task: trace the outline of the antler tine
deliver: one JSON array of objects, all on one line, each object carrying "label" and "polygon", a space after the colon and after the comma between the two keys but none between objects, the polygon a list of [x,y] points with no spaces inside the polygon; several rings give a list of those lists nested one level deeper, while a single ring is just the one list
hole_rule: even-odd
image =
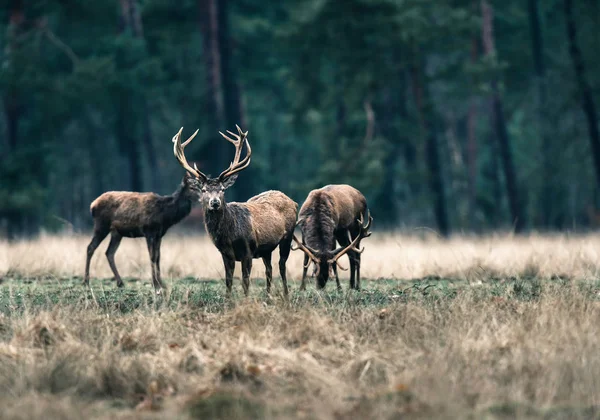
[{"label": "antler tine", "polygon": [[196,130],[182,145],[181,140],[181,135],[183,130],[182,126],[173,138],[172,141],[174,145],[173,150],[175,156],[184,169],[194,176],[206,180],[207,176],[198,170],[197,166],[191,167],[187,161],[184,153],[184,149],[195,137],[198,134],[199,130]]},{"label": "antler tine", "polygon": [[296,242],[297,246],[295,249],[292,245],[291,248],[294,251],[299,249],[303,251],[318,267],[319,263],[319,260],[315,255],[314,251],[312,250],[307,246],[303,244],[302,243],[294,234],[292,239]]},{"label": "antler tine", "polygon": [[195,137],[198,134],[199,130],[198,128],[182,145],[182,149],[186,147]]},{"label": "antler tine", "polygon": [[340,263],[336,261],[337,268],[338,268],[343,271],[348,271],[348,268],[347,267],[343,267]]},{"label": "antler tine", "polygon": [[370,236],[372,234],[369,230],[373,219],[369,211],[368,216],[368,220],[366,225],[363,224],[364,218],[362,214],[357,220],[360,224],[360,232],[352,242],[347,246],[338,252],[334,250],[334,255],[328,262],[331,264],[335,262],[342,256],[351,250],[358,253],[363,253],[365,249],[359,250],[355,245],[362,239]]},{"label": "antler tine", "polygon": [[[239,135],[236,134],[228,130],[227,132],[236,139],[229,137],[223,133],[219,132],[225,139],[233,144],[236,148],[236,150],[233,161],[226,170],[222,172],[218,177],[221,179],[227,178],[249,166],[252,152],[250,145],[247,139],[248,131],[244,132],[236,125]],[[241,154],[244,144],[246,145],[247,153],[245,157],[240,161]]]},{"label": "antler tine", "polygon": [[315,266],[315,270],[313,272],[313,277],[318,277],[320,272],[320,264],[316,263],[313,265]]}]

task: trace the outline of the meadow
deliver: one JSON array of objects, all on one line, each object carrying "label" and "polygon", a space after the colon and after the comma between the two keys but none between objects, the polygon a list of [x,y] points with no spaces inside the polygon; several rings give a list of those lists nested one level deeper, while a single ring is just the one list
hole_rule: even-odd
[{"label": "meadow", "polygon": [[45,236],[29,241],[0,244],[0,417],[15,419],[54,418],[252,418],[256,419],[451,418],[600,418],[600,281],[600,237],[593,235],[457,236],[444,241],[427,232],[387,234],[376,232],[364,242],[362,292],[348,291],[347,273],[341,271],[342,293],[330,282],[324,292],[317,292],[312,282],[304,293],[298,290],[302,268],[302,255],[295,251],[287,263],[291,289],[289,303],[282,298],[279,277],[275,275],[273,296],[264,293],[264,269],[260,260],[254,261],[249,298],[243,297],[237,264],[233,300],[226,300],[221,258],[207,237],[168,234],[163,241],[161,266],[168,293],[157,299],[152,292],[149,261],[144,240],[124,240],[115,258],[126,287],[117,290],[104,255],[108,240],[100,246],[92,262],[90,291],[81,286],[87,235]]}]

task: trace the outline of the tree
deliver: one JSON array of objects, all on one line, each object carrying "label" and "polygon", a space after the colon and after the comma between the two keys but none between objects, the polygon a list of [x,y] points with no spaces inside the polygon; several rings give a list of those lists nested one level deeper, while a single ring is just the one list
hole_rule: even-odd
[{"label": "tree", "polygon": [[136,0],[120,0],[121,10],[118,23],[119,31],[119,39],[116,46],[116,62],[120,77],[117,83],[114,100],[117,111],[115,132],[120,149],[128,161],[129,183],[129,190],[134,191],[143,191],[143,184],[138,135],[137,129],[138,123],[135,113],[139,100],[136,93],[131,70],[136,58],[132,55],[136,44],[131,42],[133,35],[133,20],[135,16],[132,12],[132,3]]},{"label": "tree", "polygon": [[[160,181],[160,176],[158,162],[153,142],[150,110],[146,99],[142,93],[139,98],[140,110],[140,116],[142,128],[141,137],[147,153],[150,172],[151,186],[152,190],[156,191],[159,187]],[[127,26],[135,39],[140,41],[145,44],[143,26],[139,6],[136,0],[121,0],[122,6],[122,12]]]},{"label": "tree", "polygon": [[429,172],[428,176],[430,188],[433,198],[433,208],[435,217],[439,231],[442,236],[448,236],[450,232],[450,228],[444,178],[439,151],[437,127],[436,126],[436,118],[428,87],[423,65],[419,60],[412,70],[412,76],[413,90],[416,106],[419,116],[419,122],[421,129],[421,136],[424,140],[425,144],[425,156]]},{"label": "tree", "polygon": [[537,128],[541,141],[542,170],[543,174],[542,179],[542,190],[540,196],[540,208],[542,211],[542,223],[546,228],[550,228],[556,221],[556,194],[554,184],[554,177],[556,170],[552,145],[547,126],[551,124],[548,120],[546,109],[547,105],[546,72],[546,65],[544,57],[544,46],[539,11],[539,7],[538,0],[528,0],[528,10],[531,39],[531,44],[534,69],[534,86],[536,90]]},{"label": "tree", "polygon": [[[478,154],[476,126],[477,118],[477,99],[474,94],[469,99],[469,105],[467,119],[467,169],[468,173],[467,177],[468,191],[468,211],[472,229],[476,224],[477,195],[477,181],[478,177],[477,170]],[[478,58],[478,39],[474,36],[471,42],[471,49],[470,60],[471,64],[475,63]]]},{"label": "tree", "polygon": [[[218,42],[219,48],[223,101],[224,120],[227,129],[235,131],[236,124],[245,130],[249,129],[248,128],[242,105],[242,94],[241,89],[237,75],[238,61],[235,56],[235,44],[232,39],[230,25],[231,16],[230,3],[228,0],[219,0],[217,10],[219,31],[218,32]],[[258,192],[254,186],[254,182],[256,175],[255,170],[249,168],[248,173],[238,179],[234,187],[234,192],[242,199],[246,199]]]},{"label": "tree", "polygon": [[[522,232],[526,225],[525,214],[522,207],[521,196],[520,198],[516,172],[513,158],[512,145],[508,133],[503,104],[498,85],[498,80],[494,77],[491,81],[491,113],[494,127],[497,139],[505,177],[508,198],[510,207],[512,221],[516,233]],[[487,0],[481,0],[482,26],[482,35],[484,50],[487,57],[492,60],[496,60],[496,54],[494,42],[493,15],[493,9]]]},{"label": "tree", "polygon": [[577,40],[577,29],[573,14],[573,7],[572,0],[564,0],[563,4],[566,23],[567,36],[570,55],[581,97],[581,106],[587,122],[587,126],[595,170],[597,187],[600,187],[600,135],[597,122],[597,112],[595,103],[590,85],[587,79],[584,61]]}]

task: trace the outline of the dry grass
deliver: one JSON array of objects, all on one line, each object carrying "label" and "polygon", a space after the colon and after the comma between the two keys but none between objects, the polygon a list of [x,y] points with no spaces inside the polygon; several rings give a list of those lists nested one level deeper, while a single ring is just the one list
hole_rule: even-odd
[{"label": "dry grass", "polygon": [[[600,268],[600,236],[592,235],[567,237],[562,235],[548,236],[534,235],[516,238],[508,235],[480,237],[456,237],[449,240],[441,240],[433,236],[421,237],[377,233],[373,237],[362,241],[365,249],[361,271],[365,278],[413,279],[434,276],[472,280],[494,277],[537,276],[544,278],[559,276],[582,278],[597,278]],[[44,236],[38,240],[11,243],[0,241],[0,275],[10,273],[25,277],[50,276],[63,277],[83,275],[85,251],[90,238],[86,236]],[[180,236],[169,233],[163,241],[161,263],[163,274],[166,278],[194,277],[201,279],[223,278],[224,272],[220,255],[207,236]],[[124,239],[116,255],[117,265],[122,276],[149,279],[151,269],[144,239]],[[104,255],[109,240],[105,239],[96,252],[92,261],[91,277],[109,278],[113,276]],[[293,279],[300,279],[302,268],[302,254],[298,251],[292,253],[288,263],[288,271]],[[252,278],[264,278],[264,268],[260,260],[254,260]],[[277,267],[278,251],[273,254],[273,266]],[[236,276],[241,271],[237,263]],[[347,260],[343,259],[341,263],[347,266]]]},{"label": "dry grass", "polygon": [[[147,257],[142,243],[124,241],[117,261],[124,275],[143,277],[144,288],[131,281],[125,291],[116,291],[110,282],[103,282],[119,303],[144,295],[143,303],[128,311],[102,304],[70,281],[25,284],[19,279],[7,279],[0,287],[0,418],[303,418],[324,419],[383,418],[588,418],[600,416],[600,350],[598,286],[596,282],[600,241],[592,236],[574,238],[554,237],[455,239],[447,241],[378,235],[379,239],[366,242],[364,272],[367,277],[423,278],[431,276],[454,279],[457,283],[427,280],[431,288],[412,288],[405,281],[367,281],[363,293],[298,293],[295,283],[291,303],[264,299],[256,286],[250,299],[236,299],[232,304],[208,301],[224,291],[221,283],[208,287],[172,280],[172,303],[159,305],[149,302]],[[81,275],[86,238],[46,237],[32,243],[0,244],[0,272],[36,277]],[[173,236],[163,243],[164,271],[172,277],[221,277],[220,257],[205,239]],[[111,277],[101,251],[94,261],[94,275]],[[295,255],[289,267],[296,280],[301,268],[300,256]],[[215,293],[192,304],[190,294]],[[54,293],[62,293],[58,304],[47,304]],[[254,277],[264,276],[259,262]]]}]

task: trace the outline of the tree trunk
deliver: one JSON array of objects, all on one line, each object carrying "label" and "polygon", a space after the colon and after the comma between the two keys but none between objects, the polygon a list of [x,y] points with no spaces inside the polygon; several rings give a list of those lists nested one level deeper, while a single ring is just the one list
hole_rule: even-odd
[{"label": "tree trunk", "polygon": [[542,174],[542,182],[543,182],[539,206],[542,212],[542,223],[545,228],[549,228],[554,224],[555,208],[557,203],[553,180],[555,173],[555,168],[553,162],[552,146],[546,125],[549,123],[546,113],[546,90],[544,52],[543,41],[539,16],[538,0],[528,0],[528,9],[531,37],[531,43],[535,77],[537,120],[538,131],[541,138]]},{"label": "tree trunk", "polygon": [[205,164],[208,173],[217,174],[223,170],[231,159],[227,160],[227,143],[218,135],[218,131],[230,130],[235,127],[226,126],[222,96],[222,80],[220,39],[219,10],[222,4],[217,0],[199,0],[200,26],[203,38],[203,52],[206,80],[205,96],[204,101],[205,106],[204,111],[205,119],[208,123],[207,130],[209,134],[209,139],[201,150],[201,154],[208,157]]},{"label": "tree trunk", "polygon": [[[406,180],[410,194],[414,197],[416,197],[420,195],[422,187],[420,170],[417,157],[418,157],[417,148],[414,140],[409,136],[405,136],[403,144],[402,151],[407,171],[407,178]],[[400,103],[400,114],[401,118],[407,120],[409,116],[408,108],[409,92],[412,88],[411,75],[411,69],[405,69],[402,73],[402,85],[403,91],[401,95],[403,99]]]},{"label": "tree trunk", "polygon": [[[142,96],[140,99],[142,116],[142,128],[143,132],[142,137],[147,153],[150,172],[151,187],[155,192],[159,188],[161,179],[159,171],[158,161],[153,139],[152,131],[150,110],[146,98]],[[134,37],[141,39],[145,38],[144,37],[143,27],[138,5],[136,0],[129,0],[130,4],[130,20],[133,30]]]},{"label": "tree trunk", "polygon": [[[235,132],[235,125],[237,124],[245,131],[249,129],[245,120],[242,107],[242,94],[236,70],[237,68],[234,57],[235,46],[231,39],[230,22],[230,9],[228,0],[219,0],[218,11],[219,35],[219,43],[221,63],[221,76],[223,92],[223,103],[226,128]],[[249,167],[244,175],[241,175],[237,180],[234,191],[235,195],[240,199],[246,199],[256,193],[256,175],[253,168]]]},{"label": "tree trunk", "polygon": [[425,140],[425,147],[426,161],[429,171],[429,183],[433,199],[433,210],[440,234],[445,237],[449,235],[450,231],[444,179],[440,157],[435,118],[435,113],[431,100],[427,83],[425,79],[423,64],[421,62],[412,72],[412,83],[415,102],[419,115],[419,120],[422,136]]},{"label": "tree trunk", "polygon": [[[128,163],[128,168],[130,176],[129,181],[129,189],[132,191],[142,191],[143,187],[139,149],[137,142],[136,129],[136,118],[134,114],[135,104],[135,92],[128,86],[120,86],[115,99],[117,103],[116,108],[118,113],[116,121],[116,133],[120,148]],[[119,30],[121,34],[130,31],[134,36],[134,28],[132,22],[133,11],[135,7],[134,0],[120,0],[121,9],[121,13],[119,21]],[[127,71],[126,60],[124,56],[128,52],[121,49],[117,51],[116,60],[117,70]]]},{"label": "tree trunk", "polygon": [[90,162],[91,176],[91,195],[94,199],[105,191],[104,184],[104,170],[101,156],[107,151],[102,150],[103,146],[97,134],[97,129],[95,125],[90,111],[88,109],[83,118],[84,125],[89,137],[86,143],[88,150]]},{"label": "tree trunk", "polygon": [[221,97],[221,58],[219,44],[218,0],[199,0],[200,20],[200,25],[203,38],[203,45],[205,64],[205,71],[207,79],[206,88],[206,109],[207,115],[212,117],[216,122],[214,127],[220,127],[223,123],[223,105]]},{"label": "tree trunk", "polygon": [[[151,189],[156,192],[160,185],[160,178],[158,161],[152,135],[151,120],[150,112],[146,98],[142,95],[139,99],[142,129],[142,139],[147,153],[150,172]],[[126,0],[123,2],[126,9],[123,14],[126,26],[130,28],[134,38],[143,39],[144,35],[143,27],[138,5],[136,0]]]},{"label": "tree trunk", "polygon": [[[491,112],[497,139],[499,143],[499,150],[505,177],[510,210],[515,232],[519,233],[523,231],[526,225],[525,214],[522,207],[514,164],[511,143],[508,133],[501,96],[500,96],[497,79],[491,81],[492,92],[491,105]],[[493,24],[493,9],[487,0],[481,0],[482,22],[482,34],[484,50],[486,55],[495,55]]]},{"label": "tree trunk", "polygon": [[381,226],[395,226],[398,216],[398,208],[394,191],[396,183],[395,170],[395,166],[398,160],[400,152],[400,146],[404,137],[394,126],[393,122],[406,117],[402,112],[405,107],[405,92],[401,89],[397,92],[393,85],[387,87],[383,94],[384,96],[382,105],[378,112],[381,116],[380,129],[389,146],[389,151],[383,162],[384,170],[383,184],[381,190],[375,199],[375,207],[379,209],[378,216],[378,220],[381,220]]},{"label": "tree trunk", "polygon": [[132,132],[131,123],[129,116],[131,107],[130,92],[126,91],[119,95],[117,107],[118,113],[116,123],[116,130],[117,138],[120,144],[120,149],[126,158],[128,166],[128,171],[130,175],[129,182],[129,190],[139,192],[143,190],[143,184],[141,174],[141,169],[140,156],[135,136]]},{"label": "tree trunk", "polygon": [[[18,144],[18,132],[22,111],[18,89],[12,86],[7,89],[3,97],[7,131],[8,153],[15,150]],[[14,53],[18,48],[18,40],[24,21],[24,6],[22,0],[13,0],[11,3],[9,18],[6,34],[7,44],[5,51],[5,66],[8,67],[14,65],[13,59]]]},{"label": "tree trunk", "polygon": [[577,40],[577,32],[572,9],[572,0],[564,0],[564,10],[566,21],[567,34],[570,54],[581,96],[581,105],[587,121],[588,131],[595,168],[597,187],[600,187],[600,136],[597,123],[597,113],[592,91],[589,83],[586,77],[584,61]]},{"label": "tree trunk", "polygon": [[[476,223],[477,199],[477,140],[476,133],[477,111],[477,103],[476,98],[472,96],[469,101],[469,105],[467,119],[467,165],[468,211],[471,228],[474,228]],[[477,60],[478,54],[478,45],[477,38],[472,39],[471,56],[471,62],[473,63]]]},{"label": "tree trunk", "polygon": [[[22,115],[23,109],[20,98],[21,94],[16,87],[12,86],[7,89],[3,96],[3,100],[7,134],[7,155],[4,159],[10,159],[10,154],[15,152],[19,143],[19,127]],[[15,64],[13,60],[15,51],[19,48],[18,39],[25,19],[24,14],[24,5],[22,0],[12,0],[10,8],[9,20],[6,34],[7,44],[5,51],[5,61],[4,66],[9,68]],[[21,213],[13,210],[0,215],[1,218],[6,220],[6,232],[8,240],[13,240],[21,233],[22,217]]]}]

